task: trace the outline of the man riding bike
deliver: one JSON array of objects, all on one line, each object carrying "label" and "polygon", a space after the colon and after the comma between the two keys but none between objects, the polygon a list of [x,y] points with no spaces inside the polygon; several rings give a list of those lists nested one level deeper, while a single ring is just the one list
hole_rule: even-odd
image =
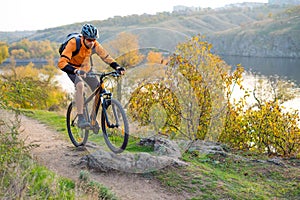
[{"label": "man riding bike", "polygon": [[99,83],[96,77],[87,77],[85,74],[91,70],[90,62],[90,57],[93,51],[106,63],[111,67],[116,70],[121,74],[125,74],[125,68],[119,66],[119,65],[108,53],[96,39],[99,37],[97,28],[90,24],[84,24],[81,31],[82,36],[80,39],[81,46],[79,51],[76,55],[72,56],[72,54],[76,49],[76,38],[72,38],[67,44],[64,50],[62,51],[61,56],[58,62],[58,66],[62,71],[66,72],[68,76],[75,85],[75,100],[78,112],[78,125],[81,129],[90,125],[85,119],[83,115],[83,107],[84,99],[83,95],[84,91],[84,80],[93,91],[99,84]]}]

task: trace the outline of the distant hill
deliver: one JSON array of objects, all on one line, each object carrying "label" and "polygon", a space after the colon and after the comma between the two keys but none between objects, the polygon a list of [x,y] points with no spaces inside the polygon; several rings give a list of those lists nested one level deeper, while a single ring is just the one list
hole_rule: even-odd
[{"label": "distant hill", "polygon": [[230,55],[255,56],[268,57],[281,57],[300,58],[300,6],[296,6],[285,10],[279,13],[273,15],[266,19],[244,24],[236,28],[215,33],[209,38],[210,42],[213,43],[216,50],[219,54]]},{"label": "distant hill", "polygon": [[0,30],[0,41],[4,41],[10,43],[18,41],[23,38],[25,38],[29,37],[37,32],[35,31],[23,31],[7,32],[1,32]]},{"label": "distant hill", "polygon": [[[204,9],[180,11],[158,13],[155,15],[142,14],[144,15],[134,15],[123,17],[118,16],[104,20],[97,20],[88,22],[93,24],[99,28],[101,33],[99,41],[104,43],[112,39],[119,33],[123,31],[130,32],[138,35],[141,48],[154,47],[170,51],[174,50],[176,45],[190,37],[198,34],[205,35],[208,41],[214,45],[213,51],[221,55],[238,55],[249,56],[272,57],[295,57],[300,58],[300,6],[274,5],[261,4],[261,6],[250,6],[246,4],[242,6],[233,5],[220,9]],[[26,37],[30,40],[49,40],[53,42],[61,42],[69,32],[79,32],[82,25],[87,22],[82,22],[33,32],[0,32],[0,40],[11,43]]]}]

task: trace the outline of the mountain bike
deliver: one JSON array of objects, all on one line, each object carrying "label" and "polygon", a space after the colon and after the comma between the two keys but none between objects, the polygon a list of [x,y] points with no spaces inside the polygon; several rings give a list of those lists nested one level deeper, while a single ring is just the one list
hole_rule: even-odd
[{"label": "mountain bike", "polygon": [[[115,153],[120,153],[124,151],[127,145],[129,137],[129,129],[128,120],[125,111],[120,102],[112,97],[112,93],[106,90],[105,85],[105,81],[107,77],[119,77],[120,75],[114,71],[115,72],[101,73],[90,72],[86,76],[95,76],[99,78],[100,85],[87,97],[84,93],[84,106],[83,113],[87,122],[89,122],[90,126],[83,128],[79,128],[77,124],[77,117],[78,119],[77,108],[75,102],[71,102],[68,107],[66,117],[66,121],[69,138],[76,147],[83,146],[85,145],[87,141],[89,136],[89,132],[94,132],[92,133],[98,134],[100,128],[98,121],[102,121],[101,122],[101,127],[103,135],[105,142],[111,151]],[[101,115],[99,120],[97,121],[98,112],[101,106]]]}]

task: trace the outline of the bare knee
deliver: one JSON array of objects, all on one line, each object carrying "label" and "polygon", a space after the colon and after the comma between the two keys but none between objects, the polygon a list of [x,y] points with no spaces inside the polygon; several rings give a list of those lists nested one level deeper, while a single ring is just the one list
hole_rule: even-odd
[{"label": "bare knee", "polygon": [[82,91],[83,93],[84,83],[81,81],[77,83],[76,86],[76,90],[81,93]]}]

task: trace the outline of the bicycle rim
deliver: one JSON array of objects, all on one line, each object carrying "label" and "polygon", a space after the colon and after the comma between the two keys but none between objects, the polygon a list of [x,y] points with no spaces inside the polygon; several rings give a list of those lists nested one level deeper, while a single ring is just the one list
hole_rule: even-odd
[{"label": "bicycle rim", "polygon": [[[104,138],[107,145],[110,149],[112,151],[115,153],[119,153],[123,152],[126,148],[128,142],[129,134],[129,130],[128,121],[126,116],[125,111],[121,105],[117,100],[113,99],[105,99],[102,106],[101,123]],[[109,124],[113,126],[109,127]],[[109,123],[106,122],[108,121]]]},{"label": "bicycle rim", "polygon": [[66,119],[68,134],[71,141],[76,147],[85,145],[88,139],[88,130],[86,129],[82,129],[77,126],[77,119],[78,121],[77,113],[77,109],[74,103],[71,103],[68,108],[67,113]]}]

